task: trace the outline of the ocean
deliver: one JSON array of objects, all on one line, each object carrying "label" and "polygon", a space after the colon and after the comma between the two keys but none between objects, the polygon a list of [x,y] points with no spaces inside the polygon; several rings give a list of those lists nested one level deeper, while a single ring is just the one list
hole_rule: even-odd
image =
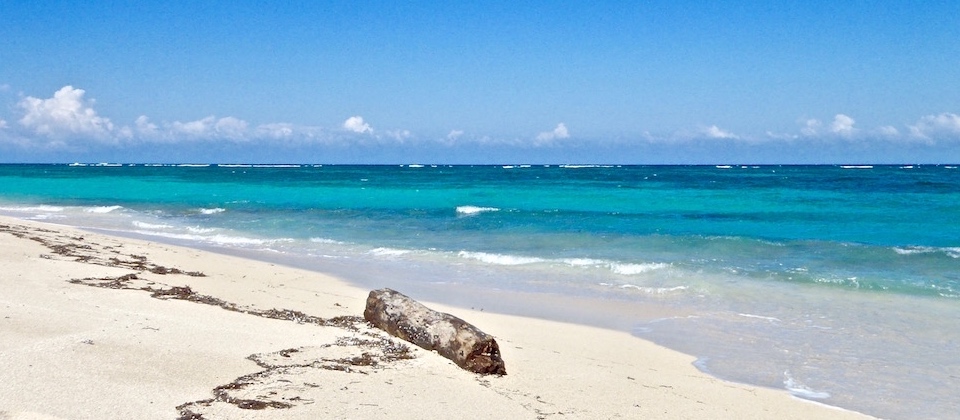
[{"label": "ocean", "polygon": [[723,379],[787,390],[798,397],[890,419],[951,418],[960,413],[960,200],[960,169],[954,166],[678,166],[528,165],[486,166],[407,165],[383,166],[295,165],[72,165],[0,165],[0,214],[207,249],[306,268],[335,275],[364,287],[393,287],[415,297],[467,307],[614,328],[697,357],[696,367]]}]

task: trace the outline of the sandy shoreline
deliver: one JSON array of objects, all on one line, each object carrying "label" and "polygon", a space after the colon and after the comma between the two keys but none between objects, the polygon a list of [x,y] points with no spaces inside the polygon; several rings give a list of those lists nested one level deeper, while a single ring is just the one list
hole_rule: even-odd
[{"label": "sandy shoreline", "polygon": [[426,301],[427,306],[457,315],[498,338],[508,376],[479,376],[462,370],[444,358],[399,341],[367,326],[360,318],[368,291],[314,272],[186,248],[91,233],[65,227],[0,217],[0,398],[0,418],[140,418],[147,419],[204,418],[481,418],[870,418],[797,399],[785,392],[720,381],[694,369],[693,358],[616,331],[463,309]]}]

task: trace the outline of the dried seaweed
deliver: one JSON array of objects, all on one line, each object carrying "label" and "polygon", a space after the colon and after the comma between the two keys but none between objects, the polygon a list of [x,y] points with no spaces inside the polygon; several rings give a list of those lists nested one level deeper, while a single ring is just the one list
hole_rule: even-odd
[{"label": "dried seaweed", "polygon": [[[113,247],[87,242],[84,237],[80,236],[75,237],[63,235],[56,231],[15,225],[0,225],[0,232],[5,232],[19,238],[26,238],[46,246],[54,255],[80,262],[111,267],[127,268],[141,272],[148,271],[155,274],[178,274],[196,277],[204,277],[203,272],[182,270],[178,268],[169,268],[148,262],[146,257],[141,255],[123,255]],[[50,256],[41,255],[41,257],[50,259]],[[106,258],[106,254],[115,254]],[[53,234],[42,236],[36,234]]]},{"label": "dried seaweed", "polygon": [[243,306],[211,296],[197,293],[188,286],[155,287],[151,285],[137,287],[129,282],[140,279],[136,274],[130,274],[118,277],[72,279],[68,281],[77,284],[114,289],[139,290],[149,292],[151,297],[164,300],[175,299],[221,307],[223,309],[266,318],[291,321],[303,324],[310,324],[337,327],[352,331],[358,331],[357,324],[366,324],[362,317],[356,316],[340,316],[332,318],[324,318],[306,314],[302,312],[288,309],[258,309],[248,306]]},{"label": "dried seaweed", "polygon": [[[289,309],[262,309],[240,305],[194,291],[190,286],[174,286],[157,283],[142,277],[146,272],[158,275],[184,275],[194,277],[206,277],[203,273],[162,266],[149,261],[146,256],[120,253],[121,245],[105,246],[87,241],[82,237],[70,237],[53,230],[20,226],[0,225],[0,230],[16,237],[33,240],[47,247],[52,254],[40,254],[41,258],[73,261],[104,266],[130,269],[137,272],[115,277],[92,277],[68,280],[70,283],[103,288],[123,290],[138,290],[149,293],[151,297],[163,300],[181,300],[220,307],[225,310],[267,318],[341,329],[355,334],[360,333],[364,338],[353,336],[339,338],[332,346],[350,347],[364,349],[358,356],[331,358],[322,357],[291,364],[275,364],[267,362],[263,353],[247,357],[265,370],[240,377],[232,382],[212,389],[213,398],[185,403],[178,406],[179,420],[203,420],[204,416],[194,409],[220,402],[231,404],[245,410],[288,409],[303,398],[295,396],[285,402],[265,399],[240,398],[230,394],[293,368],[306,368],[365,374],[364,369],[376,369],[390,363],[414,357],[411,348],[384,335],[361,329],[367,323],[361,316],[342,316],[324,318]],[[274,353],[283,358],[290,358],[304,350],[295,348]],[[305,387],[316,387],[316,384],[304,383]]]}]

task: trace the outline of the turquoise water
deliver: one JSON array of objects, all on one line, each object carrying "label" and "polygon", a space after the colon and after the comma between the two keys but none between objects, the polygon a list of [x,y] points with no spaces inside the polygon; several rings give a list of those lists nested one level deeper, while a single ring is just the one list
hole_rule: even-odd
[{"label": "turquoise water", "polygon": [[[951,392],[960,380],[960,364],[955,360],[960,340],[960,169],[950,166],[461,166],[304,166],[200,165],[194,166],[0,165],[0,213],[203,247],[330,272],[362,285],[395,287],[463,305],[630,329],[634,334],[699,357],[698,368],[724,378],[789,390],[798,396],[889,418],[943,418],[960,411],[960,399]],[[549,304],[551,295],[572,298],[562,305]]]}]

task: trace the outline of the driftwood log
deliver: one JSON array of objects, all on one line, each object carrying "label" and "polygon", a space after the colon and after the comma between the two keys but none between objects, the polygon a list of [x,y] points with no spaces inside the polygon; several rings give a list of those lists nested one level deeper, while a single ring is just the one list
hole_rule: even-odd
[{"label": "driftwood log", "polygon": [[392,289],[380,289],[371,291],[367,299],[364,318],[380,329],[425,349],[437,351],[441,355],[451,360],[464,369],[476,373],[505,375],[506,371],[497,343],[494,338],[463,320],[450,314],[435,311],[412,299]]}]

